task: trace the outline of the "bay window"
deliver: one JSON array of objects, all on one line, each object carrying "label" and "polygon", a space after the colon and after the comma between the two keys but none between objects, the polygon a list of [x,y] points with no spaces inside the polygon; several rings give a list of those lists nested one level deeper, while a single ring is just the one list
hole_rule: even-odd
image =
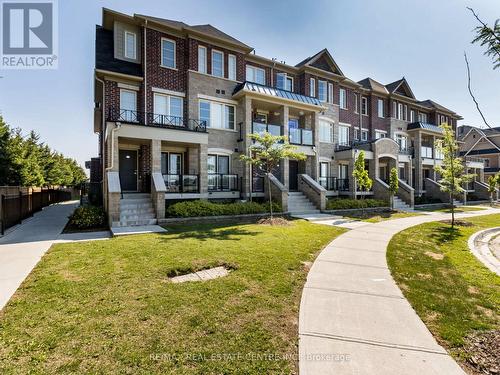
[{"label": "bay window", "polygon": [[204,100],[200,100],[199,105],[199,117],[201,121],[205,121],[208,128],[230,129],[234,129],[235,121],[235,107],[232,105],[209,101]]},{"label": "bay window", "polygon": [[250,82],[258,83],[259,84],[264,85],[266,84],[265,79],[265,71],[264,69],[248,65],[246,67],[246,80]]}]

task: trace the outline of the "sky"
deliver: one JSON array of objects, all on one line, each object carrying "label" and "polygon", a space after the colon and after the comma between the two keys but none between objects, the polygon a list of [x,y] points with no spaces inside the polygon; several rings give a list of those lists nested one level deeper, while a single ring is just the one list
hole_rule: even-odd
[{"label": "sky", "polygon": [[59,65],[57,70],[0,70],[0,111],[7,123],[14,127],[20,127],[27,133],[34,129],[54,149],[77,160],[81,165],[97,154],[97,137],[93,132],[93,84],[95,25],[101,24],[103,7],[130,14],[136,13],[183,21],[188,24],[211,24],[254,48],[257,54],[293,65],[324,48],[328,49],[346,76],[357,81],[369,76],[384,84],[390,83],[405,76],[418,100],[432,99],[465,117],[461,124],[484,126],[467,90],[467,77],[463,54],[467,52],[471,68],[473,90],[489,123],[500,127],[500,69],[493,71],[491,58],[483,55],[484,47],[470,44],[477,21],[465,7],[472,6],[484,21],[491,25],[500,15],[500,0],[462,0],[316,0],[312,2],[292,0],[273,1],[185,0],[178,1],[162,0],[59,0]]}]

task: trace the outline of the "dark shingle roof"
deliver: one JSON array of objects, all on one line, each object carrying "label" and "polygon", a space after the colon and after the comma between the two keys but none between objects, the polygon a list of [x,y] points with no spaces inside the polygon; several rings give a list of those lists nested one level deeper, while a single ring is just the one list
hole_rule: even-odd
[{"label": "dark shingle roof", "polygon": [[114,56],[114,48],[113,31],[104,29],[102,26],[96,26],[96,58],[95,65],[96,69],[109,71],[136,76],[142,76],[142,69],[140,64],[116,59]]},{"label": "dark shingle roof", "polygon": [[390,93],[394,92],[400,85],[403,82],[404,78],[401,79],[396,81],[388,84],[386,85],[385,86]]},{"label": "dark shingle roof", "polygon": [[492,149],[488,149],[472,150],[468,152],[466,151],[462,151],[461,150],[460,155],[465,155],[466,152],[469,156],[476,155],[492,154],[496,154],[500,153],[500,151],[499,150],[495,148],[490,148]]},{"label": "dark shingle roof", "polygon": [[388,91],[384,85],[380,83],[369,77],[368,77],[364,79],[357,82],[365,88],[372,90],[372,91],[386,94],[389,92]]},{"label": "dark shingle roof", "polygon": [[407,130],[422,129],[435,132],[438,133],[443,133],[443,130],[438,126],[433,124],[420,122],[413,122],[415,123],[411,123],[407,126]]},{"label": "dark shingle roof", "polygon": [[454,113],[454,112],[439,104],[429,99],[428,100],[420,101],[418,104],[428,108],[435,109],[452,113]]}]

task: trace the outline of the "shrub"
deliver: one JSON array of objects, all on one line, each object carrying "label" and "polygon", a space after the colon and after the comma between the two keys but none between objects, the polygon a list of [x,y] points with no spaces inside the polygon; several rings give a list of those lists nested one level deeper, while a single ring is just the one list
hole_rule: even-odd
[{"label": "shrub", "polygon": [[328,200],[327,205],[327,210],[355,209],[368,208],[383,207],[387,207],[389,206],[388,202],[384,200],[370,199],[357,199],[359,200],[351,199],[345,199],[338,198],[334,199]]},{"label": "shrub", "polygon": [[414,201],[415,205],[426,204],[432,204],[443,203],[440,199],[436,198],[433,198],[425,196],[421,196],[419,197],[415,197]]},{"label": "shrub", "polygon": [[70,225],[80,229],[84,229],[99,228],[104,226],[106,222],[106,218],[104,210],[100,207],[96,206],[87,205],[78,207],[69,218],[69,223]]},{"label": "shrub", "polygon": [[[237,215],[246,214],[256,214],[269,212],[269,203],[246,202],[226,203],[216,203],[200,200],[178,202],[168,207],[167,212],[167,216],[172,217],[188,217],[211,216]],[[273,202],[273,211],[278,212],[282,210],[279,204]]]}]

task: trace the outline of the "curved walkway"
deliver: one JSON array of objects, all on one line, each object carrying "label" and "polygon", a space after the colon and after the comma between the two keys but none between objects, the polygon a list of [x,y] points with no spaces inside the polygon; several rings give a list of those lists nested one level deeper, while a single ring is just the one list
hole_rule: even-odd
[{"label": "curved walkway", "polygon": [[495,251],[498,251],[493,247],[498,247],[500,250],[500,227],[496,227],[483,230],[475,233],[469,238],[468,243],[469,248],[476,257],[488,268],[493,272],[500,276],[500,259],[495,256]]},{"label": "curved walkway", "polygon": [[[405,298],[393,279],[386,263],[386,248],[393,235],[409,227],[437,220],[449,219],[450,214],[433,214],[386,221],[375,224],[362,225],[336,238],[320,254],[310,270],[302,295],[299,320],[299,367],[301,375],[343,374],[397,375],[410,374],[443,375],[466,374],[436,341]],[[455,215],[460,218],[500,213],[498,208]]]}]

